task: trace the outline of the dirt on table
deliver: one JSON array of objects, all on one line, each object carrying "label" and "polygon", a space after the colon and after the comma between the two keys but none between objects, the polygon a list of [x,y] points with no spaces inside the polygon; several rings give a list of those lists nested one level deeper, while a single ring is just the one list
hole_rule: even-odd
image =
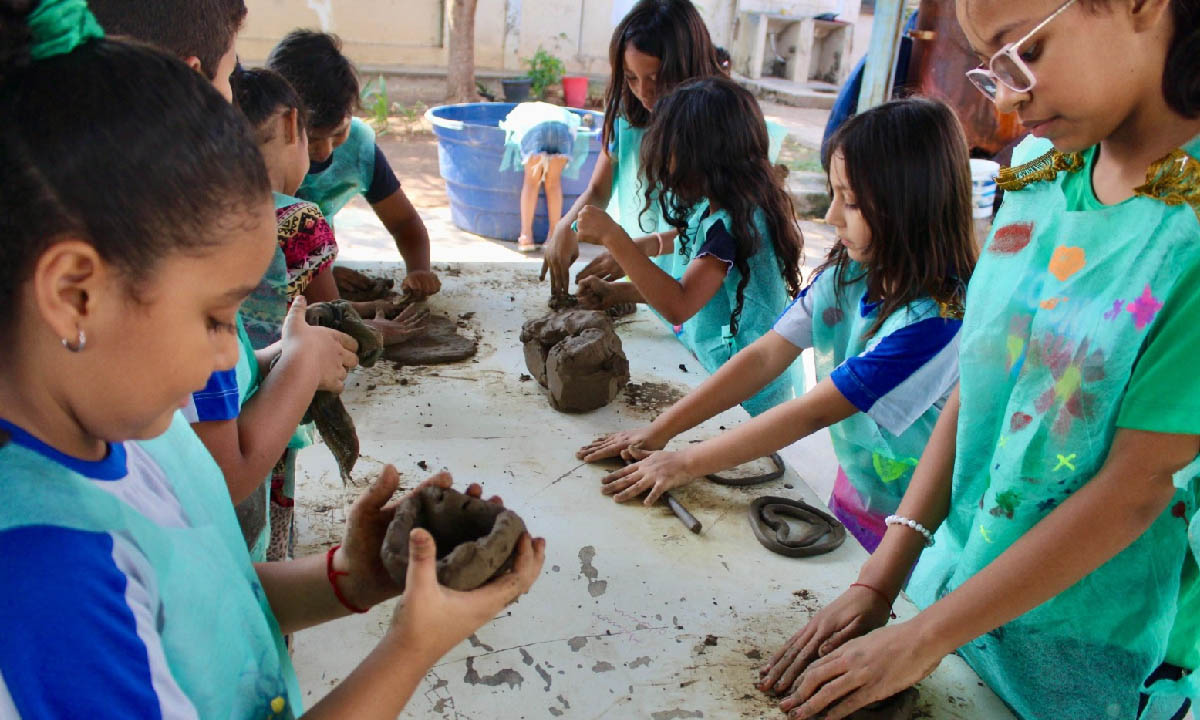
[{"label": "dirt on table", "polygon": [[645,382],[643,383],[630,383],[626,385],[624,399],[629,407],[655,415],[660,413],[683,398],[687,393],[687,388],[660,382]]}]

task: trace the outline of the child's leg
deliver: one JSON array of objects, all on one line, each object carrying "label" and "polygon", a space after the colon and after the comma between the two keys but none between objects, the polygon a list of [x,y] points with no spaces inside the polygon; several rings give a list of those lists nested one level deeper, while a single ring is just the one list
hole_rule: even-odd
[{"label": "child's leg", "polygon": [[562,215],[563,197],[561,179],[563,171],[569,161],[569,157],[562,155],[556,155],[549,158],[545,179],[545,191],[547,203],[550,232],[556,227]]},{"label": "child's leg", "polygon": [[529,157],[525,164],[524,182],[522,187],[520,208],[521,214],[521,234],[518,240],[518,246],[522,248],[535,246],[532,239],[532,228],[539,188],[543,178],[544,161],[545,156],[541,154],[534,154]]}]

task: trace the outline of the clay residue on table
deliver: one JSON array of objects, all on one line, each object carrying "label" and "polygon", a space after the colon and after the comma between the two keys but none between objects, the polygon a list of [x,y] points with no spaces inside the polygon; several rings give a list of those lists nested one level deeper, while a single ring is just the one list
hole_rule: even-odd
[{"label": "clay residue on table", "polygon": [[656,382],[647,382],[643,383],[629,383],[625,388],[625,401],[628,406],[635,409],[657,415],[677,402],[687,394],[688,389],[666,383]]}]

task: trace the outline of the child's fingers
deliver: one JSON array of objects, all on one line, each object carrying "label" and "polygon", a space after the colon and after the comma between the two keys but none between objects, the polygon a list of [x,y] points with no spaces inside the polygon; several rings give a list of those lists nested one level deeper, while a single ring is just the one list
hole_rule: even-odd
[{"label": "child's fingers", "polygon": [[395,467],[389,464],[385,466],[375,480],[359,497],[354,504],[353,513],[355,508],[376,509],[383,508],[394,494],[399,484],[399,475]]},{"label": "child's fingers", "polygon": [[281,327],[281,334],[287,335],[292,328],[298,324],[303,325],[307,324],[305,318],[305,314],[307,307],[307,302],[301,294],[294,299],[286,315]]},{"label": "child's fingers", "polygon": [[331,329],[330,332],[334,333],[335,337],[345,350],[354,355],[357,352],[359,345],[355,339],[349,335],[343,332]]},{"label": "child's fingers", "polygon": [[656,451],[647,450],[642,447],[640,443],[636,443],[631,445],[627,448],[629,455],[635,460],[639,461],[649,456]]},{"label": "child's fingers", "polygon": [[441,471],[423,481],[418,487],[417,490],[427,486],[431,486],[443,488],[447,488],[451,487],[453,480],[451,473],[447,471]]},{"label": "child's fingers", "polygon": [[671,489],[666,480],[666,479],[655,481],[648,477],[646,480],[653,483],[644,502],[645,506],[651,506],[658,502],[664,493]]},{"label": "child's fingers", "polygon": [[432,535],[426,530],[422,528],[415,528],[410,532],[409,545],[409,563],[406,573],[406,588],[408,592],[432,585],[437,585],[436,568],[436,543]]},{"label": "child's fingers", "polygon": [[465,489],[465,494],[473,498],[477,499],[482,497],[483,491],[482,485],[476,483],[472,483]]},{"label": "child's fingers", "polygon": [[638,472],[639,469],[636,464],[628,465],[612,472],[602,478],[601,481],[604,484],[608,484],[632,474],[633,473]]}]

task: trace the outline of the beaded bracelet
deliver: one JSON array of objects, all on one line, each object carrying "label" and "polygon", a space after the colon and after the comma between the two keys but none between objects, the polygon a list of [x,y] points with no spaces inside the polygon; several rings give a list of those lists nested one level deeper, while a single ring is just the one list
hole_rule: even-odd
[{"label": "beaded bracelet", "polygon": [[337,583],[336,578],[340,576],[346,576],[350,573],[342,571],[335,571],[333,565],[334,554],[341,546],[340,544],[332,547],[327,551],[326,562],[327,577],[337,600],[347,609],[358,614],[364,614],[369,610],[359,608],[348,601],[341,591]]},{"label": "beaded bracelet", "polygon": [[921,534],[925,539],[926,548],[934,545],[934,541],[932,533],[921,524],[911,519],[896,515],[890,515],[885,520],[885,525],[889,526],[894,525],[903,525]]}]

